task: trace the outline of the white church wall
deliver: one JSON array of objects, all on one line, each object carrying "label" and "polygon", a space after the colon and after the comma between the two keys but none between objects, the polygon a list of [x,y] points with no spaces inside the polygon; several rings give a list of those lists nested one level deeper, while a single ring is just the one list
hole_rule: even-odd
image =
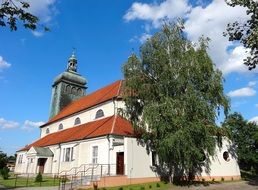
[{"label": "white church wall", "polygon": [[17,152],[17,158],[16,160],[15,171],[13,172],[18,173],[25,173],[26,171],[27,161],[26,152],[28,151],[19,151],[21,152]]},{"label": "white church wall", "polygon": [[[239,167],[237,161],[236,154],[232,149],[230,141],[229,141],[225,138],[223,138],[222,148],[216,147],[215,155],[212,157],[210,157],[211,164],[210,165],[210,172],[205,172],[205,170],[202,174],[202,176],[220,177],[239,176],[240,176],[240,172]],[[227,160],[226,161],[223,157],[223,153],[226,151],[229,152],[229,159]]]},{"label": "white church wall", "polygon": [[41,138],[47,135],[45,130],[49,129],[50,134],[51,133],[59,131],[59,129],[58,128],[61,123],[63,125],[63,129],[71,128],[72,127],[76,126],[74,123],[76,118],[79,117],[81,121],[81,124],[97,120],[96,118],[95,120],[96,112],[100,109],[102,109],[104,113],[104,117],[98,118],[101,119],[114,115],[114,102],[112,101],[108,101],[91,108],[78,113],[68,117],[60,120],[51,124],[41,128]]},{"label": "white church wall", "polygon": [[129,178],[137,178],[152,177],[156,177],[156,173],[151,170],[151,154],[147,154],[146,147],[139,144],[135,138],[132,138],[126,137],[124,141],[125,143],[125,156],[126,170],[126,174],[128,177]]}]

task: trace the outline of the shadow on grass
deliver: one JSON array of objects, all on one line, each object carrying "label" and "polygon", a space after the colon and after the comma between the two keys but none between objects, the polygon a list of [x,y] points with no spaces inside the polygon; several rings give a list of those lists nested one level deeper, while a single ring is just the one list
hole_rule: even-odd
[{"label": "shadow on grass", "polygon": [[188,186],[186,187],[195,186],[195,187],[202,186],[208,186],[212,184],[221,184],[221,182],[219,181],[213,181],[215,180],[211,181],[204,181],[206,180],[198,181],[181,181],[183,180],[176,182],[172,183],[177,186]]},{"label": "shadow on grass", "polygon": [[254,174],[248,171],[245,171],[241,170],[241,178],[246,181],[247,181],[247,182],[249,185],[258,186],[258,175],[256,174]]}]

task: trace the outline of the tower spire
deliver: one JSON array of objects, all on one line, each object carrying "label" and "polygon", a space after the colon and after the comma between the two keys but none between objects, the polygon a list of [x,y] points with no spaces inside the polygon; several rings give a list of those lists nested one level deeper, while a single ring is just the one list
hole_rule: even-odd
[{"label": "tower spire", "polygon": [[75,55],[75,48],[73,48],[73,51],[71,56],[68,61],[67,70],[68,71],[78,72],[77,71],[77,59]]}]

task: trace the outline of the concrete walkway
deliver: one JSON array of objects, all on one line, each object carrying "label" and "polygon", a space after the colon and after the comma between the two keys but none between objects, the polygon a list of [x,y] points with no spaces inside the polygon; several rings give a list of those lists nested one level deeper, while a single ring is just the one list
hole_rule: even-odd
[{"label": "concrete walkway", "polygon": [[6,188],[0,185],[0,190],[12,190],[10,189],[15,190],[58,190],[58,186],[43,187],[30,187],[16,188]]}]

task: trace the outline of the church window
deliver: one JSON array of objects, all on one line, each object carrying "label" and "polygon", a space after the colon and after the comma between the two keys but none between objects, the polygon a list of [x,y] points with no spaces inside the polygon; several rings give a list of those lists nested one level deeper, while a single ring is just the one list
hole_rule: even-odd
[{"label": "church window", "polygon": [[75,94],[76,92],[76,88],[74,87],[72,87],[72,93]]},{"label": "church window", "polygon": [[104,113],[102,109],[100,109],[96,112],[95,119],[97,119],[104,116]]},{"label": "church window", "polygon": [[63,161],[65,162],[69,162],[73,161],[73,147],[68,147],[70,148],[64,148],[63,151]]},{"label": "church window", "polygon": [[58,130],[62,130],[63,128],[63,124],[61,124],[63,123],[59,124]]},{"label": "church window", "polygon": [[98,146],[93,146],[92,149],[92,162],[93,164],[97,164],[98,162]]},{"label": "church window", "polygon": [[156,151],[152,151],[152,166],[157,166],[157,156]]},{"label": "church window", "polygon": [[79,87],[77,90],[77,94],[80,95],[82,95],[82,91]]},{"label": "church window", "polygon": [[49,134],[50,132],[49,128],[46,129],[46,134]]},{"label": "church window", "polygon": [[79,117],[78,116],[75,120],[74,125],[78,125],[81,124],[81,121]]},{"label": "church window", "polygon": [[223,159],[228,162],[229,160],[230,162],[229,154],[228,150],[227,152],[226,150],[223,154]]},{"label": "church window", "polygon": [[23,160],[23,154],[21,154],[20,156],[19,154],[18,163],[21,164]]},{"label": "church window", "polygon": [[66,87],[66,92],[69,92],[70,94],[71,88],[71,87],[72,86],[68,85]]}]

